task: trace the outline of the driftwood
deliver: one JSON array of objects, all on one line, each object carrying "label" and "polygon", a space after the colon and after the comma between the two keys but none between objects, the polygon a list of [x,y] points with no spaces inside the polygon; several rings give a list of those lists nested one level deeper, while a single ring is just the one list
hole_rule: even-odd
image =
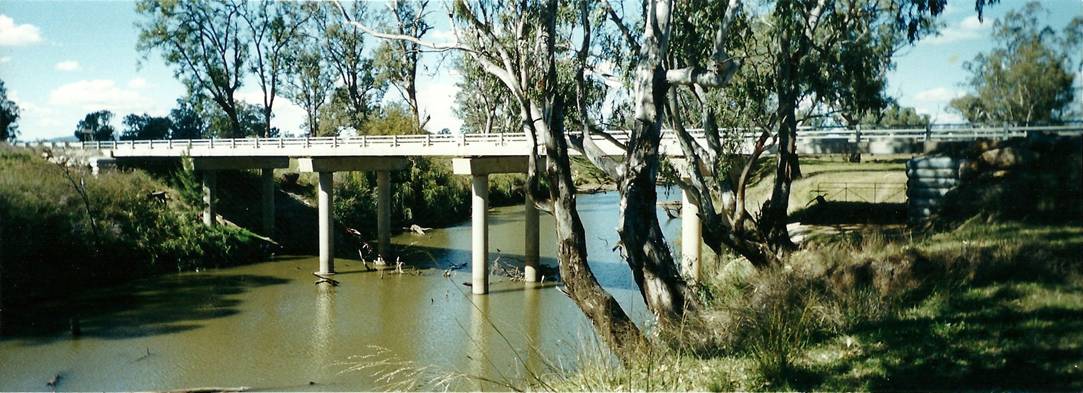
[{"label": "driftwood", "polygon": [[315,272],[312,274],[318,278],[314,283],[314,285],[318,285],[322,283],[326,283],[335,286],[339,286],[340,282],[330,277],[322,275]]},{"label": "driftwood", "polygon": [[47,381],[46,385],[50,387],[55,391],[56,388],[60,381],[62,377],[61,373],[56,373],[51,379]]},{"label": "driftwood", "polygon": [[163,393],[203,393],[226,392],[246,392],[252,389],[249,387],[199,387],[197,388],[189,388],[171,390],[161,391],[159,392]]}]

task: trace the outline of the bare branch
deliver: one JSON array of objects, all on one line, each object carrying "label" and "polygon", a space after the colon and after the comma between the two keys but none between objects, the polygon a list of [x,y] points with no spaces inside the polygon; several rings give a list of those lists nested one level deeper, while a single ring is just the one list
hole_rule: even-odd
[{"label": "bare branch", "polygon": [[439,51],[452,50],[461,50],[473,53],[474,49],[460,42],[446,43],[435,43],[423,40],[413,36],[408,35],[379,32],[371,29],[359,21],[353,21],[345,7],[338,1],[333,2],[339,9],[348,24],[357,28],[368,34],[382,39],[402,41],[413,43],[430,49]]},{"label": "bare branch", "polygon": [[634,53],[639,54],[640,50],[639,42],[636,40],[629,27],[624,23],[623,19],[619,16],[611,5],[607,0],[602,0],[602,3],[609,17],[617,27],[621,33],[627,45],[631,48]]}]

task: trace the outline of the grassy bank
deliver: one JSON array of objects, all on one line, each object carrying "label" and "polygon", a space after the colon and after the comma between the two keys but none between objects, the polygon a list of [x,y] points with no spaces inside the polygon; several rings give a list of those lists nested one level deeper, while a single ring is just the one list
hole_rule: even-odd
[{"label": "grassy bank", "polygon": [[156,273],[222,266],[256,260],[266,254],[264,243],[244,229],[227,226],[208,228],[203,226],[199,217],[201,207],[192,203],[185,190],[176,187],[183,182],[164,181],[139,170],[108,171],[95,178],[84,168],[59,165],[29,151],[0,148],[0,254],[4,304],[18,304],[37,298],[67,295],[83,289]]},{"label": "grassy bank", "polygon": [[798,252],[782,270],[756,272],[739,260],[725,263],[701,290],[709,312],[704,320],[686,327],[689,333],[673,346],[655,345],[641,363],[621,368],[605,358],[588,357],[576,373],[556,377],[557,390],[885,390],[1025,389],[1078,390],[1083,388],[1083,287],[1080,258],[1083,253],[1083,225],[1056,226],[972,220],[953,230],[911,240],[899,233],[873,233],[841,236],[815,249]]}]

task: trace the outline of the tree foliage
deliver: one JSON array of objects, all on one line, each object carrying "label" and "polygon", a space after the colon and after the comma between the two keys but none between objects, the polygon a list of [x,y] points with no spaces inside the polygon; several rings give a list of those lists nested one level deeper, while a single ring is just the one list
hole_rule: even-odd
[{"label": "tree foliage", "polygon": [[[417,81],[418,69],[422,55],[422,48],[419,43],[406,40],[383,41],[375,50],[374,66],[378,70],[376,76],[378,85],[386,83],[394,87],[409,107],[419,129],[424,129],[430,117],[426,115],[423,119],[418,103],[417,90]],[[388,9],[385,15],[384,30],[394,32],[399,35],[421,39],[433,28],[425,19],[428,12],[429,0],[406,1],[392,0],[388,4]]]},{"label": "tree foliage", "polygon": [[187,0],[163,2],[155,0],[142,0],[136,4],[136,10],[144,19],[137,24],[140,31],[137,47],[146,57],[153,50],[159,50],[166,64],[173,67],[175,76],[187,86],[189,91],[204,94],[217,104],[228,120],[225,137],[242,137],[246,135],[239,118],[241,103],[236,96],[249,66],[251,40],[247,37],[243,20],[235,3],[203,0]]},{"label": "tree foliage", "polygon": [[20,109],[15,102],[8,98],[6,86],[2,80],[0,80],[0,142],[13,141],[18,135],[18,126],[17,121],[20,116]]},{"label": "tree foliage", "polygon": [[968,84],[972,90],[970,94],[952,100],[950,106],[973,124],[1057,124],[1071,113],[1070,104],[1074,101],[1075,64],[1080,58],[1083,17],[1077,16],[1059,34],[1051,27],[1040,24],[1039,16],[1046,11],[1039,2],[1032,2],[1017,10],[1012,10],[994,22],[992,36],[997,46],[987,53],[982,53],[963,65],[971,74]]},{"label": "tree foliage", "polygon": [[316,10],[314,17],[323,45],[324,58],[331,67],[331,71],[336,79],[336,88],[326,108],[326,114],[320,114],[321,123],[319,135],[332,135],[347,127],[360,131],[369,115],[375,111],[383,97],[386,90],[386,84],[379,83],[375,75],[376,71],[373,60],[366,51],[365,35],[350,25],[349,21],[364,21],[370,18],[366,2],[352,2],[350,6],[337,7],[329,4]]},{"label": "tree foliage", "polygon": [[157,117],[146,114],[139,115],[135,114],[128,114],[123,120],[125,129],[120,136],[119,140],[159,140],[169,138],[172,125],[172,121],[167,117]]},{"label": "tree foliage", "polygon": [[114,140],[114,128],[111,122],[114,115],[113,112],[106,110],[101,110],[89,113],[83,119],[78,122],[74,135],[81,141],[110,141]]},{"label": "tree foliage", "polygon": [[177,99],[176,106],[171,110],[169,118],[171,123],[170,130],[170,139],[201,139],[209,136],[207,123],[203,116],[203,111],[201,101],[198,96],[188,95]]}]

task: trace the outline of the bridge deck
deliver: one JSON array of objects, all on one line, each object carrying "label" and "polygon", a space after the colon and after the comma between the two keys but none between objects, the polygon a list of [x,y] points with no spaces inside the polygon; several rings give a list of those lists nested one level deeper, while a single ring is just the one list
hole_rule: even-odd
[{"label": "bridge deck", "polygon": [[[45,147],[107,151],[114,157],[232,157],[241,156],[264,157],[368,156],[434,156],[457,157],[484,156],[520,156],[529,154],[531,145],[526,133],[506,133],[502,134],[418,135],[386,136],[214,139],[182,140],[151,140],[80,142],[30,142],[17,144],[26,147]],[[807,145],[864,141],[864,142],[909,143],[973,140],[981,138],[996,139],[1024,136],[1029,132],[1036,131],[1075,135],[1083,134],[1083,126],[1046,126],[1042,127],[961,128],[928,130],[924,129],[887,129],[861,130],[839,129],[801,130],[798,134],[798,145]],[[664,155],[682,156],[683,152],[675,135],[668,131],[663,134],[660,151]],[[732,132],[730,139],[739,134],[741,141],[734,153],[748,153],[757,134],[750,132]],[[593,140],[608,155],[623,155],[623,150],[601,136],[593,136]],[[623,131],[606,131],[611,137],[621,143],[627,143],[630,134]],[[692,134],[701,145],[706,145],[702,130],[691,130]]]}]

